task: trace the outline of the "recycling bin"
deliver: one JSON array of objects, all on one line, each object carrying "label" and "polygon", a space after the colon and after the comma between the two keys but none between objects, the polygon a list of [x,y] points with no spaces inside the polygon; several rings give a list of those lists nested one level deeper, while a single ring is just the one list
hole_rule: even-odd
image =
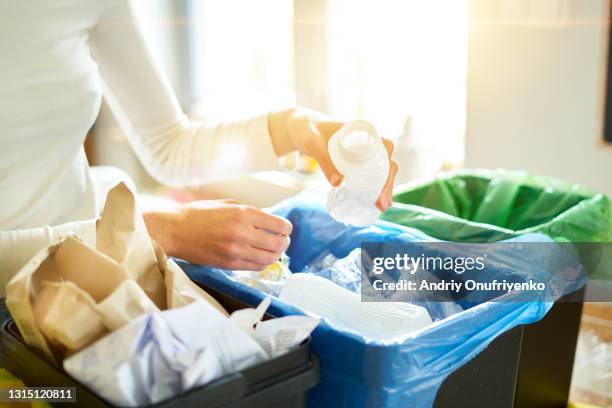
[{"label": "recycling bin", "polygon": [[434,179],[410,183],[396,188],[392,207],[382,214],[381,219],[405,226],[415,228],[432,237],[448,241],[467,242],[493,242],[528,233],[542,233],[557,241],[568,242],[612,242],[612,206],[606,195],[591,191],[577,184],[570,184],[551,178],[533,175],[525,172],[498,170],[463,170],[440,175]]},{"label": "recycling bin", "polygon": [[[408,227],[415,228],[437,239],[461,242],[493,242],[530,233],[542,233],[559,242],[612,242],[612,206],[606,195],[591,191],[579,185],[517,171],[495,170],[463,170],[441,175],[432,179],[399,186],[395,191],[393,206],[382,215],[382,219]],[[541,321],[524,328],[516,394],[517,406],[564,406],[568,397],[575,350],[580,321],[584,290],[573,293],[571,299],[556,303]],[[591,278],[612,281],[612,270],[601,268],[591,272]]]},{"label": "recycling bin", "polygon": [[[319,360],[310,352],[310,339],[297,348],[275,358],[262,362],[238,372],[228,374],[211,382],[192,389],[182,394],[153,405],[156,408],[184,408],[205,406],[209,408],[268,407],[278,408],[306,406],[306,392],[319,382]],[[114,407],[76,379],[69,376],[65,371],[25,344],[14,321],[10,319],[3,324],[2,335],[5,368],[30,387],[75,387],[76,402],[60,403],[58,405],[90,408],[101,408]],[[245,303],[235,298],[218,292],[208,287],[203,287],[230,312],[247,307]],[[274,317],[267,313],[263,319],[269,319]]]},{"label": "recycling bin", "polygon": [[[319,357],[321,368],[321,382],[308,393],[308,406],[319,408],[344,406],[351,407],[438,407],[459,406],[482,407],[512,407],[516,404],[519,366],[526,329],[548,314],[553,303],[537,299],[522,301],[508,298],[508,301],[484,301],[470,306],[447,319],[442,319],[412,335],[393,341],[381,341],[340,328],[323,319],[312,335],[313,352]],[[420,242],[425,245],[434,240],[421,232],[385,221],[369,227],[351,227],[333,220],[321,204],[322,199],[305,194],[285,202],[275,209],[275,213],[288,218],[294,226],[288,251],[292,273],[299,273],[323,252],[341,259],[364,243],[391,243],[403,245]],[[180,265],[193,280],[255,306],[268,295],[262,291],[232,280],[225,271],[179,261]],[[273,298],[269,310],[273,316],[302,315],[302,310],[277,298]],[[545,236],[539,234],[528,234],[519,238],[524,242],[531,240],[538,242]],[[532,267],[526,260],[516,258],[521,267]],[[569,293],[579,290],[582,286],[566,288]],[[503,279],[502,271],[497,278]]]}]

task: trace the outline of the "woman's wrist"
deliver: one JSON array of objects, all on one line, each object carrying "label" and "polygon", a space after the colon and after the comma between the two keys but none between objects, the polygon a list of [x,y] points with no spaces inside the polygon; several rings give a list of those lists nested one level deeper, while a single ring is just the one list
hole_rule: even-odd
[{"label": "woman's wrist", "polygon": [[178,256],[178,243],[180,240],[177,234],[179,230],[177,227],[179,220],[181,214],[177,211],[151,211],[143,213],[143,216],[149,235],[163,248],[167,255],[172,256]]},{"label": "woman's wrist", "polygon": [[274,151],[278,158],[295,151],[296,147],[289,134],[288,123],[289,119],[295,113],[296,109],[294,108],[285,109],[285,110],[269,112],[268,117],[268,129]]}]

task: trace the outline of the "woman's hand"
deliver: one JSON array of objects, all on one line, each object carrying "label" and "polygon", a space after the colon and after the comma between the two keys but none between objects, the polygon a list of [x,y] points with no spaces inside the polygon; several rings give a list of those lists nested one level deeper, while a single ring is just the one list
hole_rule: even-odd
[{"label": "woman's hand", "polygon": [[[332,135],[342,127],[344,123],[332,120],[323,114],[302,108],[298,108],[269,113],[268,124],[271,139],[276,153],[279,157],[297,150],[315,159],[319,164],[328,181],[334,186],[338,186],[342,181],[343,175],[340,174],[331,161],[328,150],[328,142]],[[391,159],[393,148],[393,143],[383,137],[383,141],[390,159],[390,171],[386,182],[375,204],[382,212],[392,205],[392,193],[394,181],[397,170],[397,163]]]},{"label": "woman's hand", "polygon": [[149,233],[162,247],[168,255],[175,256],[190,262],[228,269],[251,270],[261,270],[278,260],[281,253],[287,249],[292,226],[286,219],[266,213],[253,207],[242,205],[233,200],[210,200],[192,202],[178,207],[172,211],[144,213],[144,217]]}]

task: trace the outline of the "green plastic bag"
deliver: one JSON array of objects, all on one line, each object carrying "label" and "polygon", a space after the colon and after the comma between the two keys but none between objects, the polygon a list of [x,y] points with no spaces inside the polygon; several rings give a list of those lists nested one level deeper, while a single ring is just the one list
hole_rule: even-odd
[{"label": "green plastic bag", "polygon": [[566,183],[550,178],[531,175],[525,172],[498,170],[464,170],[443,175],[429,181],[397,187],[393,206],[383,214],[382,219],[418,229],[438,239],[463,242],[493,242],[519,235],[536,232],[545,234],[557,241],[576,242],[612,242],[612,205],[605,195],[590,191],[579,185]]},{"label": "green plastic bag", "polygon": [[[392,207],[382,215],[382,219],[419,230],[435,238],[449,241],[466,242],[494,242],[528,233],[542,233],[559,242],[587,243],[592,242],[612,242],[612,204],[604,194],[592,192],[577,184],[569,184],[550,178],[531,175],[525,172],[498,170],[464,170],[443,175],[432,180],[408,184],[397,188]],[[592,279],[601,279],[612,283],[612,246],[599,247],[580,246],[577,250]]]}]

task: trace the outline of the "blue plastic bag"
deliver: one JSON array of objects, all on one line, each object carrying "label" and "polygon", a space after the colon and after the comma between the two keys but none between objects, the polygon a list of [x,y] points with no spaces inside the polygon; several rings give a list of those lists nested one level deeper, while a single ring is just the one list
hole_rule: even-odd
[{"label": "blue plastic bag", "polygon": [[[554,302],[541,300],[517,301],[491,301],[480,303],[473,300],[461,305],[465,310],[409,335],[399,341],[382,342],[334,327],[323,320],[312,335],[312,350],[319,356],[321,365],[321,383],[309,393],[309,407],[392,407],[403,406],[426,407],[432,406],[437,390],[448,375],[478,354],[499,335],[517,326],[532,323],[542,319]],[[274,212],[289,219],[294,227],[288,252],[293,273],[300,272],[314,259],[324,253],[330,253],[340,259],[365,242],[406,243],[438,241],[415,230],[385,222],[364,228],[352,227],[336,222],[323,209],[318,198],[310,195],[303,195],[282,204]],[[192,279],[242,300],[251,305],[256,305],[265,297],[264,293],[230,280],[221,270],[182,263],[180,264]],[[275,316],[303,314],[299,309],[274,297],[269,312]],[[586,281],[580,277],[568,281],[562,292],[567,293],[579,289]],[[521,236],[520,241],[551,241],[543,235]],[[434,319],[446,317],[442,312],[430,306],[428,310]]]}]

